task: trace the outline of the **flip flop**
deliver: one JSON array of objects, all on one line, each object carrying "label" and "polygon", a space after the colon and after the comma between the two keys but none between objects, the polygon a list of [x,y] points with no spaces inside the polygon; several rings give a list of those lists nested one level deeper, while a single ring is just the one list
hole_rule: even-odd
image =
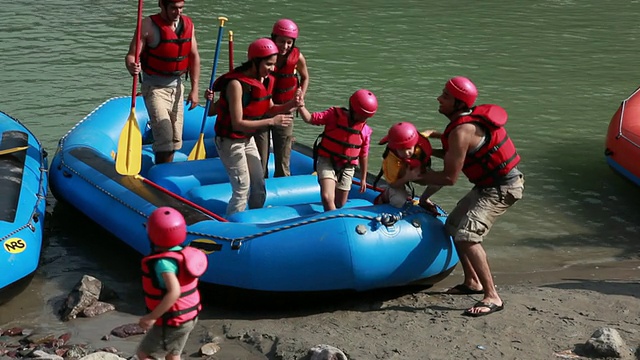
[{"label": "flip flop", "polygon": [[[499,306],[493,303],[485,303],[481,301],[480,301],[475,304],[474,304],[472,308],[465,310],[463,314],[467,316],[476,317],[484,316],[492,313],[500,311],[504,309],[504,301],[503,304]],[[486,308],[490,311],[475,313],[469,311],[473,308]]]},{"label": "flip flop", "polygon": [[484,290],[476,290],[472,289],[466,285],[464,284],[458,284],[445,292],[446,294],[457,295],[463,295],[480,294],[484,294]]}]

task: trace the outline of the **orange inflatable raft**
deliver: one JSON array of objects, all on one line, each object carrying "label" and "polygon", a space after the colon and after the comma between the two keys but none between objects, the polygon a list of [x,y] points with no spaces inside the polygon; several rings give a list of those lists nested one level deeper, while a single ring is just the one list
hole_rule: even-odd
[{"label": "orange inflatable raft", "polygon": [[606,141],[605,157],[610,167],[636,184],[640,186],[640,88],[637,88],[629,97],[623,101],[611,120],[608,129]]}]

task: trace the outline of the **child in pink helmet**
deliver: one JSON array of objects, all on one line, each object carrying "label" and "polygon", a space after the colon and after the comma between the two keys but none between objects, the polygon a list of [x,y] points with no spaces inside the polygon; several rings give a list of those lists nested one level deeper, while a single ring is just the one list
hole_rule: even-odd
[{"label": "child in pink helmet", "polygon": [[[278,47],[278,54],[275,68],[272,74],[275,80],[272,100],[276,104],[283,104],[296,97],[296,90],[300,89],[300,94],[304,99],[309,83],[309,75],[306,60],[296,45],[299,32],[297,24],[289,19],[279,19],[272,28],[271,38]],[[255,135],[256,144],[260,153],[265,176],[268,177],[267,167],[269,154],[270,138],[273,142],[273,152],[275,159],[275,177],[290,176],[290,158],[293,140],[293,126],[288,127],[269,127]]]},{"label": "child in pink helmet", "polygon": [[181,213],[170,207],[159,207],[150,215],[146,227],[153,252],[142,259],[142,284],[145,297],[145,303],[149,313],[140,318],[139,325],[148,331],[136,350],[138,359],[161,358],[169,360],[179,360],[189,336],[196,324],[201,307],[198,286],[198,279],[206,270],[208,265],[206,255],[197,248],[183,246],[188,234],[185,220]]},{"label": "child in pink helmet", "polygon": [[334,210],[344,206],[348,198],[356,166],[360,166],[361,178],[360,192],[365,192],[368,166],[368,155],[372,130],[367,124],[367,120],[373,116],[377,110],[378,104],[376,96],[370,90],[362,89],[352,94],[349,100],[349,108],[333,107],[323,111],[311,113],[302,105],[299,109],[302,119],[307,123],[318,126],[324,125],[324,131],[318,138],[314,147],[314,159],[319,181],[323,206],[325,211]]},{"label": "child in pink helmet", "polygon": [[[412,171],[424,173],[431,165],[432,148],[426,134],[420,133],[411,122],[400,122],[391,126],[386,136],[381,139],[379,143],[388,145],[383,154],[382,168],[373,185],[384,175],[388,186],[376,199],[375,203],[388,203],[395,207],[400,208],[413,201],[414,193],[412,182]],[[431,212],[437,212],[434,206],[431,202]]]}]

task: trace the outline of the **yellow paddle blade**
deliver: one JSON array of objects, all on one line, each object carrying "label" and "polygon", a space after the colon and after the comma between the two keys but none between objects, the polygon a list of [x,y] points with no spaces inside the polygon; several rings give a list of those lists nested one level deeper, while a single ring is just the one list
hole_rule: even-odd
[{"label": "yellow paddle blade", "polygon": [[116,160],[116,171],[122,175],[135,175],[139,173],[141,168],[142,137],[135,114],[135,108],[132,107],[129,117],[122,130],[119,139]]},{"label": "yellow paddle blade", "polygon": [[28,149],[28,146],[19,146],[21,147],[17,147],[1,150],[0,151],[0,155],[4,155],[7,154],[24,150]]},{"label": "yellow paddle blade", "polygon": [[206,152],[204,144],[204,134],[202,133],[201,132],[198,140],[196,144],[190,153],[188,157],[188,161],[195,160],[201,160],[206,158]]}]

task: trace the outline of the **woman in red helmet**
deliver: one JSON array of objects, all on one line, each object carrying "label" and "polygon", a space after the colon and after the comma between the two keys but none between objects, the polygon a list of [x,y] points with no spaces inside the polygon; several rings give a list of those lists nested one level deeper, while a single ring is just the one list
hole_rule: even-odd
[{"label": "woman in red helmet", "polygon": [[455,184],[460,174],[464,174],[474,186],[457,204],[453,211],[448,215],[445,226],[447,231],[453,238],[464,272],[464,279],[462,283],[451,288],[447,293],[454,294],[483,294],[483,299],[463,312],[469,316],[484,316],[503,309],[504,304],[495,287],[484,248],[482,242],[499,216],[503,214],[524,195],[524,177],[517,167],[520,157],[504,126],[507,121],[507,112],[499,105],[487,104],[474,106],[478,93],[476,86],[466,77],[457,76],[448,80],[441,94],[437,99],[439,103],[439,112],[447,117],[449,122],[443,133],[432,132],[430,137],[440,137],[443,145],[443,170],[427,172],[416,177],[427,186],[421,197],[421,203],[425,203],[435,191],[442,186],[451,186]]},{"label": "woman in red helmet", "polygon": [[373,116],[377,110],[378,104],[377,99],[371,91],[365,89],[361,89],[352,94],[349,100],[349,108],[333,107],[323,111],[311,113],[303,105],[299,108],[302,119],[307,123],[318,126],[325,125],[324,130],[314,145],[314,159],[321,191],[321,196],[325,212],[343,207],[347,200],[356,166],[360,165],[361,175],[360,192],[364,192],[366,188],[366,179],[368,168],[368,155],[372,130],[367,124],[367,120]]},{"label": "woman in red helmet", "polygon": [[[373,186],[383,174],[388,185],[384,192],[376,199],[376,203],[388,203],[395,207],[400,208],[413,201],[414,191],[410,178],[411,174],[409,170],[418,169],[422,174],[431,166],[431,161],[432,147],[427,137],[419,132],[415,126],[409,122],[399,122],[390,127],[388,134],[381,139],[379,144],[388,144],[384,152],[381,171]],[[435,209],[432,205],[432,211]]]},{"label": "woman in red helmet", "polygon": [[[300,88],[300,94],[304,99],[309,83],[309,76],[305,58],[295,44],[299,33],[297,24],[289,19],[280,19],[273,26],[271,38],[277,46],[279,51],[275,68],[272,74],[275,80],[273,94],[273,100],[275,104],[283,104],[296,97],[296,90]],[[270,138],[273,142],[273,149],[275,164],[274,177],[290,176],[290,158],[293,140],[293,123],[290,127],[271,127],[255,135],[256,144],[260,153],[265,176],[268,177],[267,165],[269,156]]]},{"label": "woman in red helmet", "polygon": [[177,210],[169,207],[160,207],[151,214],[147,223],[147,231],[152,247],[152,253],[142,259],[142,282],[146,306],[150,312],[139,319],[139,325],[147,331],[137,350],[137,358],[142,359],[161,358],[178,360],[189,336],[197,321],[197,317],[201,309],[198,287],[198,277],[204,273],[207,267],[207,256],[201,251],[194,248],[181,246],[186,239],[186,226],[184,218]]},{"label": "woman in red helmet", "polygon": [[292,119],[291,110],[299,106],[302,100],[299,95],[284,104],[274,105],[272,98],[272,93],[274,81],[271,75],[276,63],[278,49],[274,42],[267,38],[261,38],[251,43],[248,49],[248,60],[232,71],[223,75],[214,82],[213,91],[207,89],[204,96],[213,101],[213,93],[220,91],[220,97],[216,104],[210,108],[208,116],[217,115],[215,126],[215,143],[219,156],[229,175],[233,193],[226,211],[226,216],[245,210],[248,203],[250,209],[261,208],[266,200],[266,193],[263,168],[253,135],[257,131],[271,126],[280,127],[291,127]]}]

